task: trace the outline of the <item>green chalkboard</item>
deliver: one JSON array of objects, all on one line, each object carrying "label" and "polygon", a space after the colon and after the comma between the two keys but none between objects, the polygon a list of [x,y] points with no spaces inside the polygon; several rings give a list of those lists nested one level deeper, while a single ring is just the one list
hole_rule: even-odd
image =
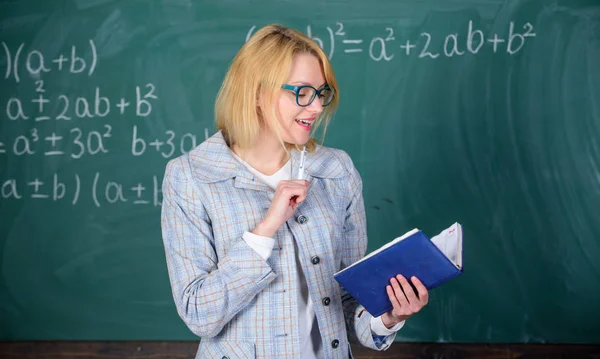
[{"label": "green chalkboard", "polygon": [[268,23],[280,22],[311,35],[330,55],[341,89],[341,106],[329,128],[325,144],[347,150],[363,177],[371,250],[416,226],[433,235],[458,220],[464,226],[464,275],[432,292],[430,304],[401,330],[397,340],[457,342],[537,342],[600,343],[600,3],[596,1],[536,0],[276,1],[207,1],[185,0],[143,1],[82,0],[46,1],[2,1],[0,15],[0,340],[186,340],[195,338],[177,316],[170,291],[160,230],[161,183],[166,162],[195,146],[214,133],[213,103],[228,64],[249,35]]}]

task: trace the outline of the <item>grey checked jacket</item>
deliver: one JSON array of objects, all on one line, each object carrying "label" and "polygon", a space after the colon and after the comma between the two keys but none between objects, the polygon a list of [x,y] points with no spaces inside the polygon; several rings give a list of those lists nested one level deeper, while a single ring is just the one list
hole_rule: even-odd
[{"label": "grey checked jacket", "polygon": [[[265,261],[241,239],[244,231],[252,231],[265,216],[275,192],[257,179],[234,157],[219,131],[190,152],[170,161],[167,166],[163,183],[162,232],[173,296],[178,313],[190,330],[201,338],[196,358],[300,358],[300,348],[298,331],[296,263],[294,240],[298,247],[301,267],[305,274],[321,334],[326,358],[352,358],[349,339],[375,350],[386,350],[392,343],[396,334],[385,337],[372,336],[370,327],[371,315],[334,280],[333,274],[363,257],[367,247],[366,220],[362,192],[361,178],[350,158],[344,151],[321,146],[313,153],[307,153],[305,174],[309,184],[307,198],[298,207],[293,217],[281,226],[274,236],[275,244],[271,257]],[[300,152],[292,150],[293,179],[297,177]]]}]

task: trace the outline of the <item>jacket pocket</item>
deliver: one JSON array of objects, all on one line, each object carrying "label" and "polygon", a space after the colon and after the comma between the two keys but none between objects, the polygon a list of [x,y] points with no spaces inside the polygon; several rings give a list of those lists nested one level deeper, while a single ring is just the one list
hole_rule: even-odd
[{"label": "jacket pocket", "polygon": [[240,340],[231,341],[221,340],[214,340],[210,338],[201,339],[197,354],[195,359],[255,359],[255,346],[253,342]]}]

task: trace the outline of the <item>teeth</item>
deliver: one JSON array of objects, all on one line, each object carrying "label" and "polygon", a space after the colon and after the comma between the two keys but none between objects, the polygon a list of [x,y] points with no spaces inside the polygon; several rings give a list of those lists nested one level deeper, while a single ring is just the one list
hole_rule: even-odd
[{"label": "teeth", "polygon": [[309,121],[299,120],[297,120],[297,121],[302,123],[306,125],[308,125],[311,123]]}]

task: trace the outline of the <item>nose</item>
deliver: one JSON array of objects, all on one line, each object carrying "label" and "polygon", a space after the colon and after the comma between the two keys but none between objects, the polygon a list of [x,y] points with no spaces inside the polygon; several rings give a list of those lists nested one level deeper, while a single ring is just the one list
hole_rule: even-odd
[{"label": "nose", "polygon": [[306,108],[313,114],[317,114],[316,115],[320,114],[323,110],[323,107],[319,98],[320,97],[315,97],[311,104]]}]

